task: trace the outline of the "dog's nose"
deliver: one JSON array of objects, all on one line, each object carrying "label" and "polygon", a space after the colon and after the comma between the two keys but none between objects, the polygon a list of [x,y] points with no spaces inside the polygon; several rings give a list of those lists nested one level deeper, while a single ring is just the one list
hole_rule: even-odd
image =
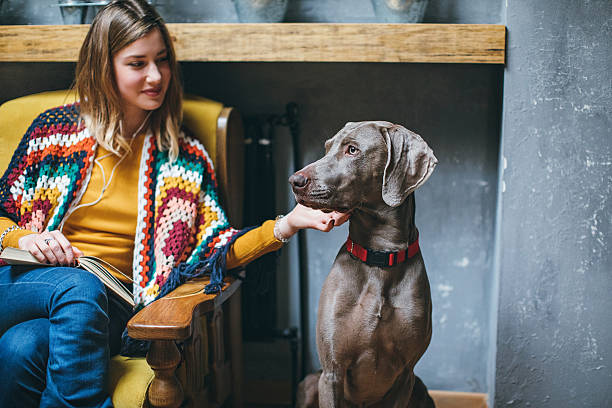
[{"label": "dog's nose", "polygon": [[289,181],[293,187],[298,188],[302,188],[306,186],[309,180],[309,179],[302,174],[298,173],[296,173],[291,176],[290,175]]}]

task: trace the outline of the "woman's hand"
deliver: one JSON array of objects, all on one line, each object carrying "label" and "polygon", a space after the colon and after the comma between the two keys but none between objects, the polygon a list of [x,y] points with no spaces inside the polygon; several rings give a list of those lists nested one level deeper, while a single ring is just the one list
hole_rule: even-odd
[{"label": "woman's hand", "polygon": [[46,231],[40,234],[31,234],[21,237],[18,242],[19,248],[29,252],[39,261],[44,263],[66,265],[71,265],[75,264],[76,258],[84,255],[79,249],[71,245],[61,232],[57,231]]},{"label": "woman's hand", "polygon": [[340,226],[350,218],[350,212],[346,213],[342,213],[334,211],[327,213],[320,210],[315,210],[298,203],[291,212],[281,219],[278,228],[282,236],[287,239],[294,235],[299,229],[310,228],[326,232],[330,231],[335,226]]}]

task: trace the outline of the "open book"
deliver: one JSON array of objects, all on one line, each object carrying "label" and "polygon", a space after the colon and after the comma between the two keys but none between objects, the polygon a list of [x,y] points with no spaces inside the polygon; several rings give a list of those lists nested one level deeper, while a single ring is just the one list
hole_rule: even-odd
[{"label": "open book", "polygon": [[[127,276],[109,263],[99,258],[91,256],[83,256],[78,258],[78,267],[79,267],[97,276],[108,289],[120,299],[133,307],[135,306],[132,293],[125,285],[109,272],[109,269],[114,271],[124,276]],[[6,247],[0,255],[0,259],[11,265],[39,265],[50,266],[46,263],[42,263],[27,251],[15,248]]]}]

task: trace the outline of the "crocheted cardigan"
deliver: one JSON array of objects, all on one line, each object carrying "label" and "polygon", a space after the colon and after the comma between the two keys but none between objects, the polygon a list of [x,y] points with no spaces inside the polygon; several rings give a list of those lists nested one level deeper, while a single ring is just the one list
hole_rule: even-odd
[{"label": "crocheted cardigan", "polygon": [[[232,242],[246,231],[233,229],[219,204],[216,189],[217,185],[212,162],[202,143],[181,133],[179,157],[171,163],[166,152],[159,150],[152,135],[148,134],[145,138],[140,161],[138,189],[138,215],[133,256],[133,296],[138,309],[169,292],[189,278],[207,273],[211,273],[211,282],[206,288],[207,293],[220,291],[225,270],[225,256]],[[21,141],[0,183],[0,216],[10,217],[21,227],[37,232],[57,229],[62,221],[79,202],[87,186],[94,162],[97,143],[79,118],[79,103],[47,110],[36,118]]]}]

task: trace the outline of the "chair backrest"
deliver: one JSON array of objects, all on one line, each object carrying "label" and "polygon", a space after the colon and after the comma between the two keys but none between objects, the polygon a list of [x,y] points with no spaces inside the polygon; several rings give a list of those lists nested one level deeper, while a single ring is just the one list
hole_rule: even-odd
[{"label": "chair backrest", "polygon": [[[220,200],[233,226],[238,227],[242,226],[244,159],[243,130],[240,115],[233,108],[224,107],[221,103],[197,96],[185,96],[183,107],[183,123],[205,146],[214,164],[218,183]],[[76,98],[74,92],[63,90],[39,93],[18,98],[6,102],[0,106],[0,173],[4,173],[19,142],[34,119],[41,113],[50,108],[75,102]]]}]

